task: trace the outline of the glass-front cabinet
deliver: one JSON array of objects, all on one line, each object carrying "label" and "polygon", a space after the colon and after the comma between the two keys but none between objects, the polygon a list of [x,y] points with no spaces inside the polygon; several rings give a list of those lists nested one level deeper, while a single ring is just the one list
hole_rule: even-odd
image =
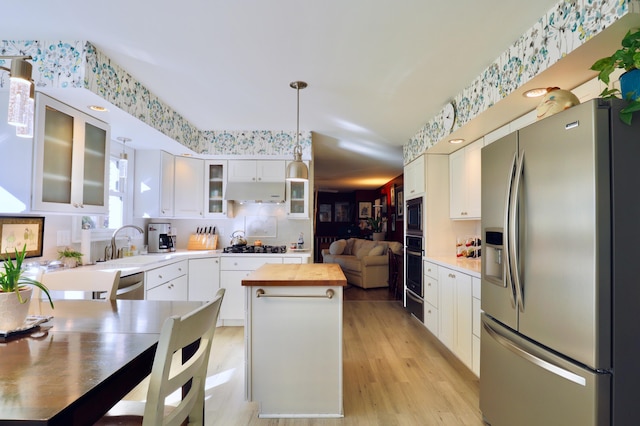
[{"label": "glass-front cabinet", "polygon": [[38,92],[36,100],[35,162],[32,206],[35,211],[62,212],[77,214],[106,214],[108,210],[108,170],[110,130],[107,124]]},{"label": "glass-front cabinet", "polygon": [[205,217],[226,217],[228,213],[228,201],[224,199],[226,189],[227,175],[227,161],[213,160],[205,160]]},{"label": "glass-front cabinet", "polygon": [[287,201],[287,214],[290,219],[309,219],[308,200],[308,192],[309,182],[308,181],[287,181],[286,188],[287,193],[286,197]]}]

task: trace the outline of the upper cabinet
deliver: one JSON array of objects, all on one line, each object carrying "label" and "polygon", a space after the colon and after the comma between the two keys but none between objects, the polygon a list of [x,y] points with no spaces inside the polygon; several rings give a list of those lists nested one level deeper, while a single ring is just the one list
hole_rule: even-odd
[{"label": "upper cabinet", "polygon": [[481,139],[449,155],[450,189],[450,215],[451,219],[480,219],[481,215],[481,150],[483,146],[483,140]]},{"label": "upper cabinet", "polygon": [[204,160],[195,158],[180,156],[175,156],[174,161],[175,172],[174,179],[174,217],[181,218],[200,218],[204,217],[204,212],[203,199],[201,195],[204,191]]},{"label": "upper cabinet", "polygon": [[159,150],[137,150],[135,154],[135,176],[134,199],[134,217],[158,218],[163,217],[174,217],[174,182],[175,168],[173,155]]},{"label": "upper cabinet", "polygon": [[228,165],[228,182],[285,182],[285,160],[229,160]]},{"label": "upper cabinet", "polygon": [[229,208],[229,202],[225,199],[228,165],[226,160],[206,160],[205,163],[205,216],[211,218],[220,217],[224,217],[228,214]]},{"label": "upper cabinet", "polygon": [[404,167],[404,199],[407,200],[414,198],[419,194],[422,194],[425,190],[425,158],[423,154]]},{"label": "upper cabinet", "polygon": [[37,93],[35,123],[35,159],[32,207],[34,211],[61,212],[75,214],[106,214],[108,210],[108,186],[110,129],[107,124],[51,98],[41,93]]}]

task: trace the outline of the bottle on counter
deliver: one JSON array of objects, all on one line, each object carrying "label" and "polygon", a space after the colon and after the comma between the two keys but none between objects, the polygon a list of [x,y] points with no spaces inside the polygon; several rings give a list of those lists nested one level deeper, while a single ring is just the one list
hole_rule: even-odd
[{"label": "bottle on counter", "polygon": [[304,245],[304,242],[303,233],[301,232],[298,239],[297,246],[298,249],[302,249]]}]

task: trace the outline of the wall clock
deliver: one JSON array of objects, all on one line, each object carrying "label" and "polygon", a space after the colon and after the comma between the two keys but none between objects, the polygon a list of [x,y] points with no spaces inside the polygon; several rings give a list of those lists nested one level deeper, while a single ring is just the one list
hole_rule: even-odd
[{"label": "wall clock", "polygon": [[455,106],[453,102],[448,102],[450,103],[446,104],[443,110],[443,127],[447,132],[451,132],[453,128],[455,122],[456,116],[456,110]]}]

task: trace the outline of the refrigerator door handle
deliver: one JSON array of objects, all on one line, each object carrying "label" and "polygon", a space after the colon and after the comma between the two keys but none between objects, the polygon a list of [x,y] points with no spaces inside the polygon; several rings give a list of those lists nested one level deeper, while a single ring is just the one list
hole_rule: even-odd
[{"label": "refrigerator door handle", "polygon": [[513,157],[512,163],[507,178],[508,184],[506,188],[504,212],[504,228],[507,232],[504,232],[504,247],[506,247],[504,254],[505,258],[503,264],[503,275],[505,278],[505,287],[510,287],[513,298],[513,302],[517,307],[517,302],[510,263],[511,256],[509,250],[510,239],[509,235],[510,223],[511,198],[512,198],[514,174],[515,174],[517,158],[517,151]]},{"label": "refrigerator door handle", "polygon": [[524,155],[523,150],[518,160],[517,168],[514,180],[514,188],[512,191],[512,196],[509,215],[509,246],[510,252],[509,256],[510,262],[510,266],[516,294],[517,306],[520,311],[524,311],[523,288],[519,268],[519,254],[516,246],[517,242],[516,236],[517,236],[518,225],[517,221],[518,203],[520,197],[521,183],[521,178],[523,173]]},{"label": "refrigerator door handle", "polygon": [[579,385],[586,386],[586,379],[581,376],[552,363],[542,359],[534,355],[522,348],[514,342],[501,335],[488,324],[483,321],[483,328],[496,342],[516,355],[529,362],[554,374]]}]

